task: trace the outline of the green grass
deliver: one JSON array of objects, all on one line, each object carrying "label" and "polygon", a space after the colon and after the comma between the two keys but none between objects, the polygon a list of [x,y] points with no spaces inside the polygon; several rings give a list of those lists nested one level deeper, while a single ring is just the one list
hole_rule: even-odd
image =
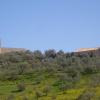
[{"label": "green grass", "polygon": [[[39,73],[33,73],[25,75],[21,75],[20,74],[19,79],[18,79],[14,81],[1,81],[0,84],[0,100],[7,100],[7,97],[10,95],[14,95],[14,100],[25,100],[22,98],[26,97],[30,100],[36,100],[36,96],[35,93],[37,90],[41,92],[42,96],[38,99],[41,100],[53,100],[53,98],[57,98],[54,100],[74,100],[78,98],[78,96],[82,94],[84,90],[91,89],[89,90],[95,92],[95,96],[90,100],[99,100],[98,97],[99,99],[100,91],[100,86],[99,86],[92,88],[89,87],[89,83],[91,75],[82,76],[80,80],[76,83],[75,84],[73,88],[69,89],[67,89],[64,91],[59,90],[58,86],[54,86],[53,84],[55,83],[58,78],[46,72],[40,72],[42,73],[37,72]],[[17,88],[17,84],[19,83],[24,83],[26,88],[24,91],[20,92],[16,92]],[[46,88],[44,87],[48,85],[52,87],[51,88],[47,96],[46,97],[44,93],[43,92],[43,88]]]}]

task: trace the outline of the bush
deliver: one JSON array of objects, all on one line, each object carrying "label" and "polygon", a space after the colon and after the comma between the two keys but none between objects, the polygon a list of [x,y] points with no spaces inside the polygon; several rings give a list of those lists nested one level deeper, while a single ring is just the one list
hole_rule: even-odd
[{"label": "bush", "polygon": [[25,96],[24,98],[23,96],[23,100],[30,100]]},{"label": "bush", "polygon": [[100,75],[99,74],[95,74],[97,75],[93,75],[91,78],[89,86],[90,84],[90,88],[92,86],[93,87],[100,86]]},{"label": "bush", "polygon": [[9,95],[7,99],[8,100],[14,100],[15,96],[14,98],[14,95]]},{"label": "bush", "polygon": [[53,95],[51,98],[51,100],[56,100],[57,96],[56,98],[56,95]]},{"label": "bush", "polygon": [[66,82],[68,83],[63,83],[59,85],[59,89],[63,92],[64,95],[65,91],[66,90],[71,89],[73,87],[73,83],[71,82]]},{"label": "bush", "polygon": [[45,93],[46,97],[51,89],[51,87],[50,86],[46,86],[43,90],[43,92]]},{"label": "bush", "polygon": [[8,75],[7,79],[11,81],[17,80],[18,79],[18,75],[13,73],[9,74],[11,75]]},{"label": "bush", "polygon": [[18,91],[20,92],[25,90],[25,85],[22,83],[21,83],[17,85]]},{"label": "bush", "polygon": [[91,100],[93,98],[94,94],[94,92],[89,91],[85,91],[75,100]]},{"label": "bush", "polygon": [[35,92],[36,98],[36,100],[38,100],[42,95],[43,94],[39,91],[37,91]]}]

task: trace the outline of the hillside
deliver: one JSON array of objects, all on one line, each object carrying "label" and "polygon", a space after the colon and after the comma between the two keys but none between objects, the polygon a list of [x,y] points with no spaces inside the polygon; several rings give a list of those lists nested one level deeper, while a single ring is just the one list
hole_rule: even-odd
[{"label": "hillside", "polygon": [[66,53],[62,51],[61,50],[57,52],[54,50],[48,50],[43,53],[41,51],[37,50],[33,52],[29,51],[21,52],[12,52],[1,54],[0,55],[0,100],[100,100],[100,53],[100,49],[96,50],[78,52]]}]

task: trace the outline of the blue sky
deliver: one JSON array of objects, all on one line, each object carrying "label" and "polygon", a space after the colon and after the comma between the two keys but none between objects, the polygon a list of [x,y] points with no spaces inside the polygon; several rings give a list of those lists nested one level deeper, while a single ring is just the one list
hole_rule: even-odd
[{"label": "blue sky", "polygon": [[100,0],[0,0],[0,37],[2,38],[3,46],[6,47],[15,47],[24,48],[32,50],[34,50],[38,49],[42,51],[49,49],[54,49],[59,50],[61,49],[65,51],[73,51],[78,48],[85,47],[100,47]]}]

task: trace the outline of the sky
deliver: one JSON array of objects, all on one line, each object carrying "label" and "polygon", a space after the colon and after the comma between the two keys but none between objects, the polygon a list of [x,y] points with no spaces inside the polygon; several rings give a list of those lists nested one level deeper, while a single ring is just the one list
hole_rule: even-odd
[{"label": "sky", "polygon": [[0,37],[2,40],[2,46],[4,47],[21,48],[25,48],[31,50],[39,50],[44,51],[49,49],[62,50],[67,52],[68,51],[73,51],[77,49],[78,48],[100,47],[100,0],[0,0]]}]

